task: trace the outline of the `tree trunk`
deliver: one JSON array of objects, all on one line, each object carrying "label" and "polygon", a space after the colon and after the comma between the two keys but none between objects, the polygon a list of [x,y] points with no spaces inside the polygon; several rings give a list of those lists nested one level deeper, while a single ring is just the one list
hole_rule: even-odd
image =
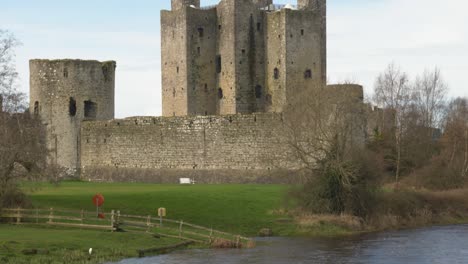
[{"label": "tree trunk", "polygon": [[401,126],[398,126],[396,136],[396,149],[397,153],[396,164],[396,173],[395,175],[396,185],[397,189],[399,186],[399,182],[401,167],[401,142],[402,130]]},{"label": "tree trunk", "polygon": [[467,177],[468,173],[468,124],[466,124],[465,127],[465,134],[464,141],[465,145],[464,156],[464,161],[463,166],[462,177]]}]

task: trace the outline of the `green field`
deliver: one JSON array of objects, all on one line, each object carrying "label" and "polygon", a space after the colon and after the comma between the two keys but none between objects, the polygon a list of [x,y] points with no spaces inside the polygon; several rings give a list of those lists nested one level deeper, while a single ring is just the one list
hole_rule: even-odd
[{"label": "green field", "polygon": [[[114,233],[90,230],[70,229],[48,228],[25,226],[0,225],[0,263],[29,264],[74,263],[101,263],[105,261],[117,260],[137,256],[137,250],[147,248],[153,246],[162,246],[171,245],[179,242],[178,240],[165,238],[157,239],[149,235],[134,234],[128,233]],[[25,255],[23,251],[37,250],[39,254],[33,255]],[[93,254],[90,256],[88,252],[89,248],[93,248]]]},{"label": "green field", "polygon": [[[232,233],[255,237],[261,228],[272,228],[276,235],[288,235],[293,230],[292,223],[283,224],[276,220],[282,217],[271,213],[276,209],[284,207],[289,186],[273,185],[163,185],[149,184],[65,182],[58,185],[42,184],[33,188],[28,184],[23,187],[28,193],[35,208],[46,208],[94,211],[95,207],[92,203],[92,197],[97,193],[103,194],[105,198],[104,211],[120,210],[122,214],[149,215],[155,216],[159,207],[167,208],[167,218],[184,221]],[[51,259],[63,264],[62,256],[66,256],[68,263],[99,263],[105,260],[135,257],[138,249],[162,246],[181,242],[173,239],[157,239],[145,234],[121,233],[113,233],[102,231],[71,229],[47,228],[24,226],[0,225],[0,263],[50,263]],[[45,249],[49,252],[30,257],[20,252],[25,249]],[[87,252],[90,247],[95,249],[96,254],[89,261]]]},{"label": "green field", "polygon": [[[184,221],[237,234],[253,236],[257,234],[260,229],[266,227],[271,228],[275,226],[278,216],[271,214],[272,210],[283,207],[288,187],[279,185],[167,185],[119,183],[99,183],[65,182],[58,186],[44,185],[30,195],[35,207],[44,208],[65,209],[94,211],[95,207],[92,203],[93,194],[100,193],[105,196],[105,203],[103,207],[104,211],[120,210],[122,214],[151,215],[156,217],[158,208],[163,207],[167,208],[167,218]],[[283,233],[280,226],[278,232]]]}]

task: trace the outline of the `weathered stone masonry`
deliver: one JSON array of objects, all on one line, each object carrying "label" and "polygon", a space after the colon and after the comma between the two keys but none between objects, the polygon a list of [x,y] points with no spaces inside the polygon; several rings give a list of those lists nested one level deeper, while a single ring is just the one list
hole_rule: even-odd
[{"label": "weathered stone masonry", "polygon": [[[194,178],[199,182],[219,183],[224,182],[298,182],[296,171],[300,166],[288,146],[283,112],[287,107],[308,100],[303,96],[316,89],[325,89],[326,75],[326,0],[298,0],[297,7],[272,5],[272,0],[221,0],[217,6],[202,8],[199,0],[172,0],[172,11],[161,11],[163,117],[136,117],[114,120],[115,61],[106,62],[75,60],[31,60],[30,65],[30,110],[41,117],[46,126],[48,145],[52,152],[49,163],[63,167],[85,179],[96,181],[125,181],[176,182],[181,176]],[[328,86],[330,97],[352,96],[362,102],[362,87],[354,85]]]},{"label": "weathered stone masonry", "polygon": [[74,170],[80,168],[80,153],[79,149],[81,120],[109,120],[114,118],[114,105],[115,71],[116,63],[112,61],[106,62],[75,60],[30,60],[30,110],[39,115],[46,126],[48,147],[52,152],[50,163]]},{"label": "weathered stone masonry", "polygon": [[[84,177],[95,177],[87,172],[110,168],[117,169],[128,168],[141,169],[203,171],[210,170],[231,170],[246,177],[250,174],[256,177],[276,171],[280,168],[292,168],[297,165],[290,158],[282,129],[283,123],[281,114],[258,114],[246,115],[166,118],[162,117],[138,117],[119,120],[83,122],[81,133],[81,164]],[[199,177],[198,181],[204,181],[203,177]]]},{"label": "weathered stone masonry", "polygon": [[200,7],[200,1],[172,0],[172,11],[161,10],[163,116],[247,114],[258,112],[283,112],[292,97],[300,91],[311,89],[324,85],[326,81],[326,0],[298,0],[298,7],[273,5],[271,0],[254,1],[250,0],[221,0],[217,6]]}]

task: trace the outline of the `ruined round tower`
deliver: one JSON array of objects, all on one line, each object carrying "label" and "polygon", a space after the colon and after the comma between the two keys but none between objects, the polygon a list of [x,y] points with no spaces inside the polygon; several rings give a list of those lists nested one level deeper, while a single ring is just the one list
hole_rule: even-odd
[{"label": "ruined round tower", "polygon": [[87,120],[109,120],[114,118],[114,98],[116,61],[105,62],[78,60],[30,60],[30,112],[40,116],[46,126],[47,134],[47,143],[51,152],[49,163],[68,169],[70,174],[75,174],[80,166],[80,152],[79,147],[81,122]]}]

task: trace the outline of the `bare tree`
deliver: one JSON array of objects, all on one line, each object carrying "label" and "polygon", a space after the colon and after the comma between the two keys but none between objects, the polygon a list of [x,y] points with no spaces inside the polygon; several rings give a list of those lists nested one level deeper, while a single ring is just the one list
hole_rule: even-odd
[{"label": "bare tree", "polygon": [[392,111],[394,115],[394,138],[396,154],[395,163],[396,163],[395,180],[398,185],[401,174],[401,165],[403,149],[403,138],[408,125],[407,118],[412,106],[412,99],[414,95],[413,90],[410,84],[408,76],[405,72],[402,72],[400,68],[394,64],[390,64],[384,72],[379,75],[375,83],[374,92],[374,102],[380,107]]},{"label": "bare tree", "polygon": [[312,175],[318,163],[331,157],[338,163],[342,162],[348,159],[356,148],[364,146],[364,128],[365,124],[364,109],[364,105],[362,101],[362,91],[358,90],[346,90],[345,85],[337,89],[317,87],[309,91],[298,91],[294,96],[295,98],[287,108],[284,114],[285,124],[285,137],[294,157],[294,160],[299,160],[303,168],[309,172],[305,175]]},{"label": "bare tree", "polygon": [[47,149],[45,142],[45,133],[39,118],[32,116],[28,113],[20,114],[0,113],[0,207],[9,205],[20,202],[16,200],[17,194],[21,192],[15,187],[19,180],[28,180],[37,179],[43,176],[43,172],[46,168]]},{"label": "bare tree", "polygon": [[446,102],[446,95],[448,90],[448,86],[443,79],[439,69],[437,67],[432,71],[425,70],[421,77],[417,77],[415,83],[415,102],[421,117],[421,125],[427,128],[433,128],[429,130],[431,134],[429,135],[432,139],[434,128],[440,127],[440,123],[442,118]]},{"label": "bare tree", "polygon": [[16,83],[18,76],[18,74],[15,67],[14,60],[15,55],[14,50],[20,43],[10,32],[0,29],[0,94],[3,98],[3,110],[7,112],[18,112],[26,110],[26,105],[25,101],[26,97],[25,94],[18,91]]},{"label": "bare tree", "polygon": [[0,209],[5,206],[17,205],[23,201],[24,196],[21,191],[17,186],[18,181],[25,180],[35,179],[42,176],[43,172],[46,168],[46,161],[48,152],[46,147],[44,130],[39,118],[28,113],[18,113],[25,109],[25,96],[16,89],[15,83],[18,75],[17,75],[13,61],[14,57],[14,47],[18,46],[18,41],[8,32],[0,30],[0,137]]},{"label": "bare tree", "polygon": [[292,160],[299,161],[299,165],[303,168],[304,184],[302,188],[292,193],[298,200],[303,209],[318,213],[327,213],[340,214],[345,212],[355,215],[364,216],[370,207],[371,198],[369,185],[373,183],[370,174],[366,173],[365,163],[366,157],[365,145],[366,115],[366,106],[363,102],[363,94],[362,87],[355,85],[345,84],[320,87],[306,91],[294,90],[294,94],[290,98],[290,103],[284,113],[285,136]]},{"label": "bare tree", "polygon": [[444,134],[444,138],[445,147],[448,152],[446,156],[449,157],[448,164],[451,167],[460,172],[462,177],[468,177],[468,99],[464,98],[457,98],[450,102],[447,108],[447,114],[445,119]]}]

